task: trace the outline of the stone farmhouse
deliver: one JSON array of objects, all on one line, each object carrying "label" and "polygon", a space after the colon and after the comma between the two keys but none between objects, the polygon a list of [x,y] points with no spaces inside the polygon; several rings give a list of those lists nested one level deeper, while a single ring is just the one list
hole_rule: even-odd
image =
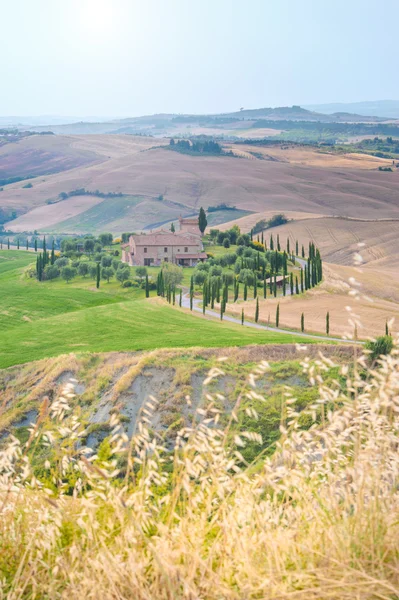
[{"label": "stone farmhouse", "polygon": [[128,243],[122,245],[122,261],[132,266],[158,266],[165,262],[170,262],[183,266],[194,266],[200,261],[205,261],[208,255],[204,252],[201,233],[198,224],[198,217],[183,218],[179,218],[180,227],[179,231],[173,233],[162,229],[154,233],[135,235],[131,235]]}]

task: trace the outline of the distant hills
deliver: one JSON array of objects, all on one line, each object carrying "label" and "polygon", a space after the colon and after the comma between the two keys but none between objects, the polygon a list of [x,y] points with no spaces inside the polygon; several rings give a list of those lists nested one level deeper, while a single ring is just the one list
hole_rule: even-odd
[{"label": "distant hills", "polygon": [[328,114],[343,112],[356,113],[363,116],[367,116],[371,115],[386,118],[399,118],[399,100],[379,100],[377,101],[370,101],[347,103],[340,103],[318,104],[306,105],[305,108],[311,111],[316,111]]},{"label": "distant hills", "polygon": [[[252,109],[243,109],[234,112],[213,114],[181,114],[165,113],[126,118],[98,118],[91,117],[74,121],[69,117],[47,117],[34,117],[29,124],[29,117],[0,117],[0,127],[5,128],[12,118],[15,127],[24,130],[28,129],[37,132],[50,131],[56,134],[119,134],[150,135],[156,137],[204,135],[217,136],[230,139],[241,135],[240,131],[258,128],[273,130],[284,129],[287,123],[328,124],[379,124],[386,120],[386,116],[380,116],[365,109],[369,103],[360,104],[368,114],[346,110],[347,105],[326,105],[328,109],[337,106],[337,110],[323,112],[295,105],[288,107],[267,107]],[[261,135],[272,135],[265,130]],[[368,110],[372,111],[375,103],[371,105]],[[399,119],[399,101],[397,114]]]},{"label": "distant hills", "polygon": [[125,129],[135,125],[143,129],[152,128],[161,129],[172,124],[175,126],[181,124],[189,125],[195,123],[203,126],[208,124],[227,125],[235,121],[255,121],[261,119],[276,121],[284,120],[328,123],[345,122],[349,123],[362,122],[374,123],[393,118],[399,118],[399,101],[390,100],[341,103],[318,104],[302,106],[297,105],[281,107],[267,107],[252,109],[243,109],[234,112],[210,114],[170,113],[163,113],[136,117],[118,118],[111,117],[47,115],[37,116],[0,116],[0,128],[10,128],[15,127],[21,129],[51,130],[56,133],[131,133]]}]

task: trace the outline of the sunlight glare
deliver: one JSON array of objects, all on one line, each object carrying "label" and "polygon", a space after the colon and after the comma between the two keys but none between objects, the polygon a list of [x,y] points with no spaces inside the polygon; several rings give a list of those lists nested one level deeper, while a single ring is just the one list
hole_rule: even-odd
[{"label": "sunlight glare", "polygon": [[85,31],[95,35],[100,35],[106,32],[112,25],[114,13],[113,12],[112,0],[82,0],[81,7],[81,23]]}]

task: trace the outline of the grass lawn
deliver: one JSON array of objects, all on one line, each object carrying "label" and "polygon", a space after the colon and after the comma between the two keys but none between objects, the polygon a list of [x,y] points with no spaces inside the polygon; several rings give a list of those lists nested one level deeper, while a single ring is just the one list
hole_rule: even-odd
[{"label": "grass lawn", "polygon": [[0,252],[0,322],[2,334],[0,348],[0,368],[69,352],[127,350],[148,350],[157,348],[201,346],[210,347],[273,343],[310,342],[301,337],[254,330],[230,323],[204,319],[199,315],[192,315],[185,310],[167,305],[165,301],[154,298],[146,300],[142,289],[124,289],[116,282],[108,283],[102,282],[100,290],[96,290],[94,282],[80,277],[68,284],[60,280],[41,283],[27,277],[24,271],[36,258],[32,253],[8,250]]}]

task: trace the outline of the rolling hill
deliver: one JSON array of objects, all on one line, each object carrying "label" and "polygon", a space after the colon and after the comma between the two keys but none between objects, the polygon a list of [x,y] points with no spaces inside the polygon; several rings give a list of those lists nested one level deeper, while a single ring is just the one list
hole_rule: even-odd
[{"label": "rolling hill", "polygon": [[[45,136],[47,145],[56,144],[82,165],[31,180],[32,187],[26,189],[26,181],[6,186],[0,195],[2,210],[16,211],[18,218],[8,223],[6,227],[14,231],[39,230],[65,232],[100,231],[106,229],[119,233],[123,230],[155,227],[182,214],[192,214],[201,207],[214,206],[224,202],[241,210],[258,213],[266,210],[291,211],[352,217],[375,218],[398,218],[399,214],[397,199],[398,172],[378,172],[378,166],[389,166],[393,161],[364,155],[334,155],[306,147],[296,147],[292,150],[253,147],[246,145],[234,147],[235,156],[195,156],[168,151],[168,140],[155,140],[144,136],[102,135],[96,136]],[[24,144],[7,144],[2,151],[11,154],[15,163],[13,168],[29,170],[30,160],[26,155]],[[123,194],[123,198],[116,198],[76,197],[59,202],[59,195],[82,188],[94,192]],[[44,144],[42,136],[33,136],[27,139],[31,146],[37,140]],[[46,161],[41,160],[41,169],[46,170]],[[232,215],[226,215],[226,220],[232,219]]]}]

